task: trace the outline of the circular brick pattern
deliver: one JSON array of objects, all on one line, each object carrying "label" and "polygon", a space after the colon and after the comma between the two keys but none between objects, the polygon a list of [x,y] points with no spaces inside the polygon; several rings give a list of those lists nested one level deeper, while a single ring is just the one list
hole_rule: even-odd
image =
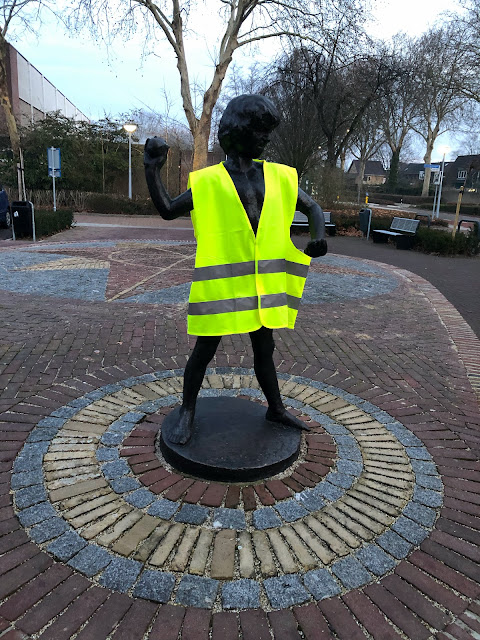
[{"label": "circular brick pattern", "polygon": [[[315,429],[315,433],[303,440],[302,451],[290,467],[265,481],[267,485],[258,482],[252,483],[244,482],[232,483],[232,490],[226,495],[225,502],[227,507],[237,507],[240,503],[243,495],[249,511],[255,506],[248,507],[253,502],[247,497],[255,492],[257,501],[264,506],[272,506],[276,500],[291,496],[293,491],[300,491],[311,486],[313,479],[317,480],[325,476],[333,465],[336,457],[336,445],[331,435],[324,430],[319,423],[311,419],[308,415],[290,407],[290,409],[309,425],[310,429]],[[174,395],[171,406],[144,417],[118,446],[122,457],[129,463],[132,473],[141,479],[146,472],[158,470],[143,481],[150,486],[176,472],[163,458],[155,443],[166,413],[177,406],[178,400]],[[191,504],[200,504],[202,497],[198,492],[198,483],[193,475],[189,485],[186,489],[188,480],[180,486],[165,490],[162,485],[153,489],[155,494],[163,493],[175,500],[181,498]],[[239,389],[237,397],[264,404],[261,400],[261,394],[255,389]],[[103,436],[103,440],[112,438],[111,443],[117,443],[119,438],[114,425]],[[218,390],[217,394],[227,395],[227,390]],[[100,449],[99,456],[108,455]],[[203,396],[208,392],[204,389],[199,395]],[[288,399],[284,399],[288,406]],[[197,479],[203,483],[204,479]]]},{"label": "circular brick pattern", "polygon": [[[52,555],[106,587],[151,600],[219,610],[253,608],[280,609],[345,592],[378,579],[392,569],[426,538],[433,526],[442,502],[442,484],[430,455],[419,439],[385,412],[351,394],[305,378],[280,375],[280,384],[285,403],[306,420],[310,420],[312,429],[306,436],[301,458],[290,469],[263,484],[233,485],[200,482],[177,473],[152,456],[153,442],[164,415],[179,401],[182,385],[179,371],[164,371],[132,378],[101,388],[69,403],[38,423],[15,462],[12,483],[18,517],[32,539]],[[239,396],[262,400],[252,371],[244,369],[210,369],[205,380],[204,396]]]}]

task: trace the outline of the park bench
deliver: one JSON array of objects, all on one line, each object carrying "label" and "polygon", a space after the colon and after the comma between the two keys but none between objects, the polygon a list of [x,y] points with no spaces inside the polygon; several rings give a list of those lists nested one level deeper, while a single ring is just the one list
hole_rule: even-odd
[{"label": "park bench", "polygon": [[430,228],[431,224],[431,214],[425,213],[419,213],[415,215],[415,220],[419,219],[422,223],[422,219],[424,219],[426,222],[428,228]]},{"label": "park bench", "polygon": [[395,242],[397,249],[409,249],[413,247],[414,237],[418,228],[420,221],[407,218],[394,217],[391,223],[389,230],[377,229],[373,230],[372,235],[373,241],[377,243],[386,243],[390,238]]},{"label": "park bench", "polygon": [[480,239],[480,224],[478,221],[468,220],[461,219],[458,224],[457,229],[458,233],[461,229],[462,224],[465,224],[466,226],[473,235],[477,235]]},{"label": "park bench", "polygon": [[[299,211],[295,211],[294,217],[292,222],[292,226],[305,228],[308,229],[309,225],[307,216]],[[331,220],[331,212],[324,211],[325,225],[327,233],[332,236],[336,234],[336,225]]]}]

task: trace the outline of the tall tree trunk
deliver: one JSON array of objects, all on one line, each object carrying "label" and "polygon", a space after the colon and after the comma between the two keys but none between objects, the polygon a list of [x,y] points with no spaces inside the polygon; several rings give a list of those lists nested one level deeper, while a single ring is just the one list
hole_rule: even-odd
[{"label": "tall tree trunk", "polygon": [[332,170],[336,168],[338,156],[335,151],[335,143],[333,139],[327,141],[327,156],[326,163]]},{"label": "tall tree trunk", "polygon": [[[435,141],[435,138],[429,130],[427,138],[427,146],[424,161],[426,165],[431,163],[432,154]],[[431,175],[431,168],[425,168],[424,180],[422,190],[422,197],[426,197],[429,195],[429,191]]]},{"label": "tall tree trunk", "polygon": [[400,152],[400,148],[396,148],[392,153],[388,181],[388,191],[393,194],[396,192],[398,182],[399,160]]},{"label": "tall tree trunk", "polygon": [[237,45],[236,38],[232,38],[225,52],[222,56],[220,62],[216,65],[213,78],[211,84],[204,94],[202,115],[199,120],[197,120],[194,132],[192,131],[194,138],[193,170],[204,168],[207,164],[208,156],[208,145],[210,136],[213,110],[218,99],[225,76],[232,59],[233,52]]},{"label": "tall tree trunk", "polygon": [[210,132],[211,120],[206,118],[202,115],[202,116],[195,130],[194,139],[193,167],[193,171],[206,167],[208,160],[208,147]]},{"label": "tall tree trunk", "polygon": [[359,166],[359,173],[357,179],[357,195],[358,203],[360,203],[361,194],[365,172],[366,164],[366,160],[364,159],[360,159]]},{"label": "tall tree trunk", "polygon": [[2,108],[4,112],[11,146],[13,152],[15,165],[19,158],[20,140],[18,130],[8,90],[7,67],[6,53],[7,51],[7,44],[3,37],[0,36],[0,100]]}]

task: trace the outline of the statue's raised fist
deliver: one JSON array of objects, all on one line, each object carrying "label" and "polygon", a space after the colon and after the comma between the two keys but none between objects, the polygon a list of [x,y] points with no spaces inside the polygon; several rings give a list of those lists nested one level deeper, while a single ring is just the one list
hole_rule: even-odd
[{"label": "statue's raised fist", "polygon": [[304,253],[309,256],[314,258],[323,256],[327,253],[328,249],[327,243],[325,239],[321,239],[319,240],[312,240],[308,242],[306,249],[305,247]]},{"label": "statue's raised fist", "polygon": [[169,146],[163,138],[155,136],[155,137],[146,139],[144,150],[144,164],[160,164],[162,167],[166,160],[169,148]]}]

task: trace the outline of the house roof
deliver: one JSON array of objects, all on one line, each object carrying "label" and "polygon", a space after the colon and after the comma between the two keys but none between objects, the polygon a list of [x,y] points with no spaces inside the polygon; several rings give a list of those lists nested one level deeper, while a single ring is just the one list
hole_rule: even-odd
[{"label": "house roof", "polygon": [[467,171],[471,169],[476,170],[480,170],[480,154],[473,155],[469,155],[457,156],[456,160],[448,164],[451,166],[454,166],[459,169],[466,169]]},{"label": "house roof", "polygon": [[476,154],[474,155],[469,155],[459,156],[452,162],[446,163],[445,176],[445,180],[452,182],[464,179],[458,177],[458,172],[461,170],[467,171],[467,175],[473,172],[480,172],[480,154]]},{"label": "house roof", "polygon": [[411,175],[416,174],[417,176],[420,171],[424,171],[424,163],[409,163],[403,168],[402,172],[407,175]]},{"label": "house roof", "polygon": [[[381,176],[386,176],[387,174],[383,166],[381,161],[372,160],[366,162],[364,175]],[[353,160],[347,173],[359,174],[359,170],[360,160]]]}]

